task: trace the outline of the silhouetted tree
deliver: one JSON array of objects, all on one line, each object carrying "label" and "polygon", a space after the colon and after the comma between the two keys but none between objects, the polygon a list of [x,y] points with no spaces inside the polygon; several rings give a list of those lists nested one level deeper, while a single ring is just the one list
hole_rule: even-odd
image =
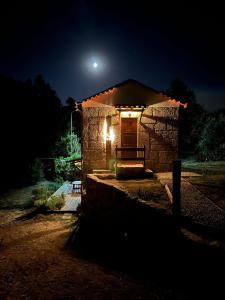
[{"label": "silhouetted tree", "polygon": [[74,110],[75,104],[75,100],[71,97],[70,97],[66,100],[66,104],[70,107],[71,111]]},{"label": "silhouetted tree", "polygon": [[194,92],[184,82],[179,79],[176,79],[171,82],[170,88],[165,91],[166,94],[171,97],[184,103],[189,103],[186,109],[182,108],[180,109],[179,132],[179,148],[180,156],[190,152],[194,152],[196,150],[200,135],[202,130],[202,126],[205,118],[206,113],[203,107],[196,101],[196,97]]},{"label": "silhouetted tree", "polygon": [[50,156],[59,134],[59,120],[61,112],[61,103],[54,90],[46,83],[41,75],[35,78],[33,83],[30,79],[23,82],[0,76],[0,88],[1,92],[0,97],[1,102],[0,121],[1,147],[1,176],[3,179],[1,182],[2,187],[12,186],[18,183],[25,183],[29,181],[29,167],[32,161],[37,157]]},{"label": "silhouetted tree", "polygon": [[215,114],[209,114],[207,118],[200,137],[198,145],[198,158],[201,160],[220,160],[225,159],[225,115],[221,113],[217,114],[213,113]]}]

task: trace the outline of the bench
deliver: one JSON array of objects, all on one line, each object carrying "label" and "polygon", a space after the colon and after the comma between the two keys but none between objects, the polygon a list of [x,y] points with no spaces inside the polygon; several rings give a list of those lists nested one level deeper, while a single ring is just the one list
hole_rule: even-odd
[{"label": "bench", "polygon": [[81,186],[81,181],[77,180],[79,181],[73,181],[72,184],[72,191],[74,191],[76,193],[81,193],[82,185]]}]

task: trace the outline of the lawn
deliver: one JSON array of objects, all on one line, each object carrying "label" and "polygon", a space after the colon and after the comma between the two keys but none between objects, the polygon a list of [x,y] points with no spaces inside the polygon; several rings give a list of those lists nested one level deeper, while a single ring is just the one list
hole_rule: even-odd
[{"label": "lawn", "polygon": [[214,161],[200,162],[192,160],[183,160],[182,163],[182,169],[185,171],[193,171],[202,174],[202,176],[196,177],[191,177],[187,179],[193,184],[204,194],[216,204],[216,205],[225,210],[225,161]]},{"label": "lawn", "polygon": [[208,161],[202,162],[194,160],[189,159],[191,160],[185,159],[187,160],[182,160],[182,169],[185,171],[191,171],[199,173],[205,175],[209,174],[207,175],[224,174],[225,176],[225,161]]}]

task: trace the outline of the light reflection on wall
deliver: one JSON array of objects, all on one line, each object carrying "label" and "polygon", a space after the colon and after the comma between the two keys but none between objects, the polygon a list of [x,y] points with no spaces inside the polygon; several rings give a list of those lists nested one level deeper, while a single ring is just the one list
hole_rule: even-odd
[{"label": "light reflection on wall", "polygon": [[108,128],[106,119],[104,120],[103,129],[103,133],[102,131],[103,139],[103,140],[105,144],[107,140],[110,140],[112,143],[115,139],[115,134],[112,127],[111,126]]},{"label": "light reflection on wall", "polygon": [[105,144],[106,143],[107,137],[107,123],[105,118],[103,126],[103,134],[102,132],[103,136],[103,140]]},{"label": "light reflection on wall", "polygon": [[114,128],[110,128],[109,131],[109,140],[112,142],[114,142],[115,136],[113,129]]}]

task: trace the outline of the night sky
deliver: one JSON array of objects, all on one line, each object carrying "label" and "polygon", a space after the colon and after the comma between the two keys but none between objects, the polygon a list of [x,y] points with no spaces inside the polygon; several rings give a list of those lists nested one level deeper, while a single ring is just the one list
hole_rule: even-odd
[{"label": "night sky", "polygon": [[[181,79],[195,91],[198,100],[206,109],[213,110],[225,106],[225,49],[224,36],[225,26],[224,9],[215,1],[201,5],[192,5],[190,1],[180,1],[178,5],[170,1],[158,1],[158,5],[150,1],[95,1],[47,1],[30,1],[26,3],[22,1],[7,1],[6,5],[1,4],[0,15],[0,73],[21,80],[32,78],[41,73],[56,91],[63,103],[69,97],[80,100],[131,77],[159,90],[168,88],[171,80],[177,78]],[[98,64],[98,68],[93,68],[94,61]]]}]

